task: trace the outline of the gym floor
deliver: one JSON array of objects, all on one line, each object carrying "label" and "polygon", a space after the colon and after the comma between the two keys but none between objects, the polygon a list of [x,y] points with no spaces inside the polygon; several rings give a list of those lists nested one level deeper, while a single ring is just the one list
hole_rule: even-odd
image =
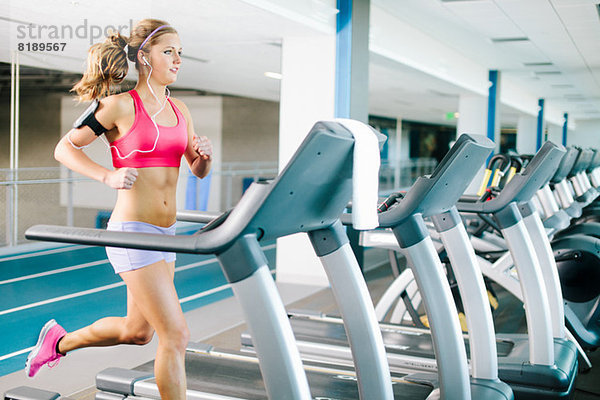
[{"label": "gym floor", "polygon": [[[132,368],[145,363],[151,363],[156,349],[156,337],[149,345],[141,347],[122,346],[98,349],[85,349],[74,352],[62,360],[60,366],[51,371],[45,367],[34,380],[27,379],[21,370],[0,377],[0,392],[13,387],[25,385],[53,390],[77,400],[93,400],[95,394],[94,377],[97,372],[107,367],[117,367]],[[200,341],[224,348],[239,348],[239,338],[245,327],[240,309],[235,299],[229,295],[224,295],[222,299],[215,301],[204,301],[202,307],[186,310],[186,316],[194,341]],[[279,284],[279,288],[287,309],[309,309],[331,314],[338,313],[330,290],[311,286]],[[497,332],[525,332],[526,328],[524,312],[521,304],[507,292],[497,288],[500,305],[494,314]],[[373,249],[367,252],[367,265],[378,265],[366,274],[370,291],[375,302],[392,280],[389,264],[382,262],[386,256],[385,252]],[[589,353],[592,364],[598,366],[587,373],[578,375],[574,400],[585,400],[600,399],[600,352]],[[17,329],[11,329],[14,338],[4,337],[2,344],[24,335]],[[184,264],[185,260],[180,256],[177,261]],[[213,286],[219,287],[218,281]],[[15,321],[11,325],[16,327]]]}]

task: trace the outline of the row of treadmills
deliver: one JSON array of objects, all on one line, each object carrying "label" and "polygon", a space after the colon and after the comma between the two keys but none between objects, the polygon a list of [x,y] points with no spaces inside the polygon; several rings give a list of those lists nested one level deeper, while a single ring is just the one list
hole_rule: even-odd
[{"label": "row of treadmills", "polygon": [[[364,150],[355,138],[366,134],[376,137],[376,146],[382,146],[385,137],[364,124],[324,121],[316,123],[283,171],[274,180],[254,182],[233,209],[220,215],[196,212],[178,213],[178,219],[208,223],[194,235],[177,237],[42,225],[33,226],[25,232],[28,239],[216,255],[244,313],[249,332],[242,337],[243,347],[237,351],[216,348],[200,343],[189,343],[186,361],[189,399],[362,400],[406,399],[551,399],[571,398],[578,369],[577,347],[565,332],[561,292],[556,269],[546,234],[531,200],[537,191],[549,183],[566,151],[563,147],[547,141],[522,171],[514,176],[496,197],[484,202],[462,195],[495,147],[489,139],[476,135],[461,135],[431,175],[418,178],[412,187],[377,213],[379,228],[391,231],[408,264],[427,315],[430,330],[379,322],[361,271],[348,242],[344,226],[352,218],[344,212],[352,196],[353,179],[362,171],[355,153]],[[328,276],[340,317],[315,314],[288,315],[279,296],[260,247],[260,242],[300,232],[306,232]],[[489,215],[501,229],[514,261],[526,314],[528,333],[496,335],[482,274],[459,212]],[[108,368],[97,375],[97,399],[160,398],[152,372],[143,368],[131,370]],[[446,275],[424,217],[433,223],[436,238],[444,245],[460,289],[468,325],[468,337],[463,334]],[[7,392],[6,398],[25,398]]]}]

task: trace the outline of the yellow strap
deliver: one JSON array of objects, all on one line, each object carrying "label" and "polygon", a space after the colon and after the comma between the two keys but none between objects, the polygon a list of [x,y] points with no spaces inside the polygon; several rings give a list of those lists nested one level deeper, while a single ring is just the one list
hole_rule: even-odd
[{"label": "yellow strap", "polygon": [[[458,316],[459,318],[460,325],[463,332],[468,332],[467,322],[466,317],[464,313],[460,312]],[[430,328],[428,319],[427,315],[423,315],[419,317],[421,321],[425,327]]]},{"label": "yellow strap", "polygon": [[484,173],[484,177],[481,185],[478,192],[477,191],[477,196],[481,196],[484,194],[487,187],[487,184],[491,175],[492,171],[489,169],[485,169]]},{"label": "yellow strap", "polygon": [[463,332],[468,332],[468,330],[466,316],[464,313],[460,312],[459,313],[459,321]]},{"label": "yellow strap", "polygon": [[516,167],[511,167],[509,171],[508,176],[506,180],[506,183],[510,182],[510,181],[514,176],[516,173]]},{"label": "yellow strap", "polygon": [[487,294],[489,302],[493,310],[497,310],[499,305],[498,300],[489,290],[487,290]]},{"label": "yellow strap", "polygon": [[500,169],[496,169],[492,181],[491,186],[494,187],[498,186],[499,182],[503,175],[502,171]]}]

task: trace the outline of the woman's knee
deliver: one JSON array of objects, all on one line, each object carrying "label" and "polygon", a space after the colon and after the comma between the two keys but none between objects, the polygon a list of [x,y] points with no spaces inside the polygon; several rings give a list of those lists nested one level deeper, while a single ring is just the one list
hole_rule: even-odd
[{"label": "woman's knee", "polygon": [[180,324],[175,324],[161,334],[159,332],[159,338],[161,342],[168,343],[168,345],[181,352],[185,352],[188,343],[190,338],[190,333],[186,323],[184,322]]},{"label": "woman's knee", "polygon": [[141,329],[127,329],[124,333],[122,338],[122,342],[124,343],[138,345],[144,345],[149,343],[152,339],[154,334],[154,330],[150,327],[146,327]]}]

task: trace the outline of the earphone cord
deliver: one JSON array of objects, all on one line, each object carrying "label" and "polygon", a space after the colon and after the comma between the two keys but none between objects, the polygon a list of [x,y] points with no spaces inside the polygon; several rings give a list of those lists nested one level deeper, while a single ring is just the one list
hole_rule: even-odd
[{"label": "earphone cord", "polygon": [[[119,150],[116,146],[109,143],[106,138],[101,138],[104,142],[109,148],[113,148],[116,150],[116,154],[119,159],[125,159],[129,157],[136,152],[145,153],[149,153],[154,151],[156,147],[160,134],[158,126],[155,120],[155,118],[159,113],[163,111],[170,96],[170,92],[167,86],[166,89],[167,92],[165,100],[159,110],[150,117],[151,120],[156,130],[157,134],[152,149],[148,150],[144,150],[136,149],[132,150],[131,152],[124,156],[121,155]],[[149,80],[152,72],[152,68],[150,64],[146,64],[150,67],[150,72],[148,75],[146,82],[149,89],[151,93],[158,103],[160,104],[160,101],[156,95],[152,88],[149,84]],[[71,141],[69,138],[69,142],[73,145]]]}]

